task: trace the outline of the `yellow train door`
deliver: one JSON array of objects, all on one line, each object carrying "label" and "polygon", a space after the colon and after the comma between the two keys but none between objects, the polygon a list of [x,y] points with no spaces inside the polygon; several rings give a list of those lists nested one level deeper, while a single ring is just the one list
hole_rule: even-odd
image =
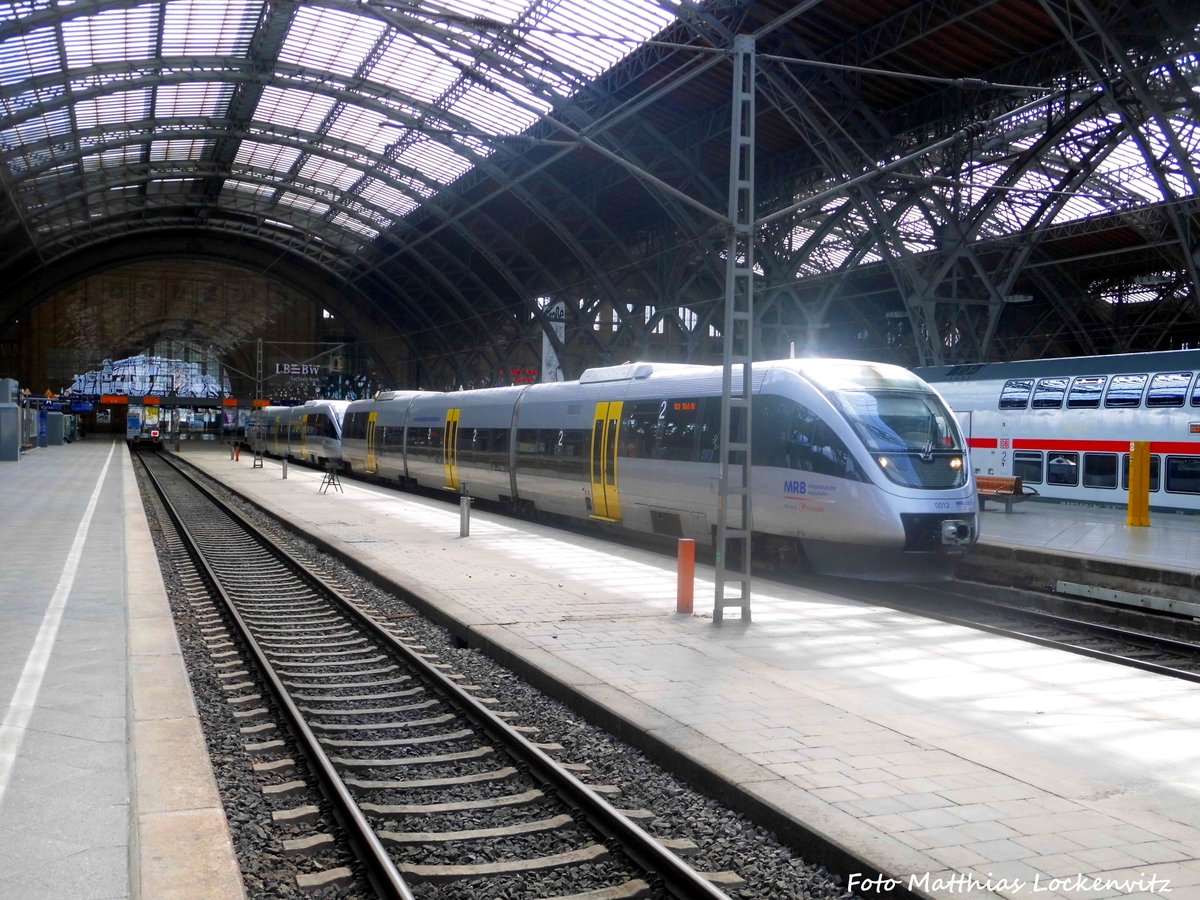
[{"label": "yellow train door", "polygon": [[456,451],[458,428],[461,412],[458,407],[447,410],[443,442],[443,459],[445,474],[445,489],[458,491],[460,487],[457,469],[457,455]]},{"label": "yellow train door", "polygon": [[302,461],[307,461],[307,432],[308,414],[300,415],[299,424],[299,459]]},{"label": "yellow train door", "polygon": [[369,412],[366,430],[366,470],[367,474],[377,474],[378,470],[376,427],[378,415],[376,411]]},{"label": "yellow train door", "polygon": [[619,430],[623,401],[601,401],[596,404],[591,442],[590,471],[592,498],[592,517],[606,521],[619,522],[621,518],[617,476],[617,458]]}]

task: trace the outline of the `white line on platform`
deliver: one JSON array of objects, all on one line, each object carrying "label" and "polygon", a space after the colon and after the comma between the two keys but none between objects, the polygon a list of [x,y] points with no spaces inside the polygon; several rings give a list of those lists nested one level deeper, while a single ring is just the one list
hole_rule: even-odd
[{"label": "white line on platform", "polygon": [[99,476],[67,556],[62,573],[26,662],[10,705],[0,726],[0,804],[2,804],[11,773],[44,677],[69,595],[74,583],[90,526],[116,446],[114,442]]}]

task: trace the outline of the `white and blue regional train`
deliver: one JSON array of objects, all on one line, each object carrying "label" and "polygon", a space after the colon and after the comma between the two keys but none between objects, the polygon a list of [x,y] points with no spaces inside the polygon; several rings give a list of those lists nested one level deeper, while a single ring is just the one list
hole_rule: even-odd
[{"label": "white and blue regional train", "polygon": [[[343,424],[341,460],[353,472],[407,485],[461,492],[530,512],[599,522],[645,534],[713,543],[718,512],[721,367],[636,363],[587,370],[577,382],[548,383],[446,393],[392,392],[349,404]],[[940,398],[920,379],[900,367],[856,361],[784,360],[753,364],[752,478],[755,549],[779,560],[806,559],[818,571],[884,578],[938,578],[947,576],[960,555],[977,539],[977,501],[961,432]],[[283,456],[279,443],[271,444],[269,424],[263,450]],[[740,373],[733,387],[740,394]]]},{"label": "white and blue regional train", "polygon": [[1093,505],[1128,505],[1130,442],[1147,441],[1150,445],[1150,508],[1181,512],[1200,512],[1200,350],[1160,352],[922,368],[913,371],[937,389],[956,413],[970,448],[971,465],[975,473],[1021,477],[1023,485],[1033,485],[1042,499]]},{"label": "white and blue regional train", "polygon": [[343,417],[350,402],[334,400],[310,400],[299,406],[270,406],[257,411],[246,427],[247,437],[252,449],[274,456],[322,466],[333,464],[340,467],[342,458],[341,446]]}]

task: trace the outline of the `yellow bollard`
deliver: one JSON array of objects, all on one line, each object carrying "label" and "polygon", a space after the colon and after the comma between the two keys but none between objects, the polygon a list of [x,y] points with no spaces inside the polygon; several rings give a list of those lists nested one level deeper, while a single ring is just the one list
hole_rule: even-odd
[{"label": "yellow bollard", "polygon": [[1146,527],[1150,526],[1149,509],[1149,495],[1150,465],[1149,442],[1143,441],[1131,441],[1130,446],[1130,460],[1128,480],[1128,492],[1127,525],[1134,527]]}]

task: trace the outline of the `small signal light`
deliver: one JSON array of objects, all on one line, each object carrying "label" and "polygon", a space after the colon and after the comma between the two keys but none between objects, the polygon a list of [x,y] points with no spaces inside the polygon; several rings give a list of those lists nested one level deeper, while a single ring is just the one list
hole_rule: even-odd
[{"label": "small signal light", "polygon": [[155,439],[159,438],[159,434],[160,434],[158,430],[152,430],[151,433],[151,437]]}]

